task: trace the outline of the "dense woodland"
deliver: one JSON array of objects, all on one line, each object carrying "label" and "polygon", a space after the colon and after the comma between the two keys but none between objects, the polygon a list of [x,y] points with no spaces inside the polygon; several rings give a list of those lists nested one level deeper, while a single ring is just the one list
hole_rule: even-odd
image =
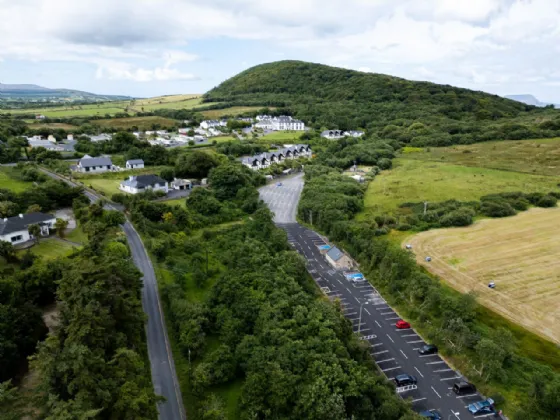
[{"label": "dense woodland", "polygon": [[253,67],[226,81],[206,94],[203,99],[208,102],[220,102],[224,104],[285,107],[295,116],[316,129],[324,128],[345,130],[363,128],[382,139],[392,139],[415,146],[442,146],[454,144],[466,144],[489,140],[551,137],[560,136],[560,110],[537,108],[486,93],[426,82],[417,82],[386,75],[366,73],[317,64],[294,61],[282,61]]}]

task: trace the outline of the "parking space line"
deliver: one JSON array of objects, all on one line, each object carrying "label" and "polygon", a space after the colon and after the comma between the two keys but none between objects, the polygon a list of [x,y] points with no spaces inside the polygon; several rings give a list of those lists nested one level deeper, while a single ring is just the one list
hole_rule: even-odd
[{"label": "parking space line", "polygon": [[377,326],[381,328],[381,326],[377,320],[375,320],[375,322],[377,325]]},{"label": "parking space line", "polygon": [[445,363],[445,362],[441,360],[442,361],[438,361],[426,363],[426,365],[430,365],[439,364]]},{"label": "parking space line", "polygon": [[381,346],[384,344],[382,343],[379,343],[371,345],[371,347],[376,347]]},{"label": "parking space line", "polygon": [[381,361],[376,361],[377,364],[387,362],[393,361],[396,359],[392,358],[388,358],[390,359],[379,360]]},{"label": "parking space line", "polygon": [[462,396],[458,396],[455,398],[459,399],[462,398],[466,398],[478,396],[479,395],[475,393],[475,394],[466,395]]},{"label": "parking space line", "polygon": [[412,400],[411,403],[415,403],[420,401],[428,399],[425,397],[424,398],[420,398]]},{"label": "parking space line", "polygon": [[408,359],[408,358],[405,353],[401,350],[399,348],[399,350],[406,359]]},{"label": "parking space line", "polygon": [[433,386],[431,386],[431,388],[434,392],[440,399],[442,398],[440,394],[437,392]]},{"label": "parking space line", "polygon": [[402,337],[406,337],[415,336],[419,335],[415,333],[413,334],[402,335]]},{"label": "parking space line", "polygon": [[433,371],[435,373],[442,372],[453,371],[453,369],[449,368],[445,369],[441,369]]},{"label": "parking space line", "polygon": [[[407,343],[412,344],[423,342],[423,340],[416,340],[412,341],[407,341]],[[417,350],[418,350],[418,348],[414,349]]]},{"label": "parking space line", "polygon": [[428,357],[432,357],[436,356],[437,358],[438,354],[432,354],[430,355],[424,355],[418,356],[422,358]]},{"label": "parking space line", "polygon": [[424,377],[424,376],[417,367],[414,367],[414,368],[419,374],[423,379]]},{"label": "parking space line", "polygon": [[366,309],[363,310],[365,310],[367,314],[371,316],[370,312]]},{"label": "parking space line", "polygon": [[392,317],[388,318],[385,318],[385,320],[393,320],[400,319],[400,317]]},{"label": "parking space line", "polygon": [[401,368],[400,366],[398,366],[394,367],[385,369],[381,369],[382,372],[384,372],[393,370]]},{"label": "parking space line", "polygon": [[393,311],[389,311],[387,312],[381,312],[380,315],[385,315],[392,314],[396,313]]},{"label": "parking space line", "polygon": [[460,379],[462,377],[460,376],[453,376],[455,377],[443,378],[439,380],[441,381],[452,380],[456,379]]},{"label": "parking space line", "polygon": [[390,352],[388,351],[390,350],[382,350],[384,351],[373,352],[375,353],[371,353],[369,354],[376,355],[386,353]]},{"label": "parking space line", "polygon": [[386,334],[387,336],[391,341],[392,342],[394,343],[394,340],[388,335],[390,334]]}]

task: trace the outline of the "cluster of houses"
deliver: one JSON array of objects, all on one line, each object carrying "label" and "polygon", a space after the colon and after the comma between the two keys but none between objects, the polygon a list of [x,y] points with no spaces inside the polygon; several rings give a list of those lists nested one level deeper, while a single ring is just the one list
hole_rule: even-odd
[{"label": "cluster of houses", "polygon": [[77,143],[74,139],[72,134],[68,134],[67,139],[63,142],[57,142],[56,138],[52,135],[50,135],[46,138],[40,135],[35,135],[30,137],[26,137],[28,143],[31,148],[37,148],[41,147],[51,151],[68,152],[74,152],[74,145]]},{"label": "cluster of houses", "polygon": [[285,145],[285,147],[275,151],[260,154],[248,157],[241,158],[242,164],[254,170],[258,170],[266,168],[275,163],[279,163],[286,160],[296,159],[300,157],[309,157],[313,154],[310,146],[302,144],[296,145]]},{"label": "cluster of houses", "polygon": [[294,119],[290,116],[283,116],[273,117],[265,115],[260,115],[256,117],[257,123],[253,124],[253,128],[259,128],[265,130],[282,130],[305,131],[305,124],[300,120]]},{"label": "cluster of houses", "polygon": [[321,133],[321,137],[329,139],[339,139],[345,137],[351,137],[358,138],[364,135],[364,131],[354,131],[332,130],[326,130]]}]

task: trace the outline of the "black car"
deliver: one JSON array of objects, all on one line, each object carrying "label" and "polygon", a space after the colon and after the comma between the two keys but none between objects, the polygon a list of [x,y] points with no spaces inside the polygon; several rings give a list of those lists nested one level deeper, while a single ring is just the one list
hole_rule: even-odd
[{"label": "black car", "polygon": [[418,350],[421,355],[428,355],[435,354],[438,352],[438,348],[434,345],[433,344],[429,344],[423,346]]},{"label": "black car", "polygon": [[406,374],[402,374],[395,377],[394,380],[397,386],[400,387],[409,385],[413,385],[417,384],[417,378],[414,376]]},{"label": "black car", "polygon": [[476,393],[476,389],[475,385],[465,381],[460,381],[456,383],[455,383],[452,388],[453,392],[457,394],[458,395],[463,395],[474,394]]},{"label": "black car", "polygon": [[433,410],[429,410],[427,411],[423,411],[418,414],[422,417],[423,417],[434,420],[441,420],[442,418],[441,414],[437,411]]}]

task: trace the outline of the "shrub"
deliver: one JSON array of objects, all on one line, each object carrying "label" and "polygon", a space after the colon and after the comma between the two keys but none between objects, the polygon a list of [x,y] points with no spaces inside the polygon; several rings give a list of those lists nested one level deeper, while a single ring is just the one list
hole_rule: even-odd
[{"label": "shrub", "polygon": [[449,227],[452,226],[467,226],[473,223],[474,211],[468,208],[460,208],[449,213],[442,217],[440,221],[441,226]]},{"label": "shrub", "polygon": [[504,201],[494,200],[487,200],[482,202],[481,209],[482,214],[491,217],[504,217],[511,216],[516,214],[516,212],[512,206],[508,202]]},{"label": "shrub", "polygon": [[543,207],[546,208],[551,207],[555,207],[557,202],[557,198],[551,195],[545,195],[537,201],[536,205],[539,207]]}]

